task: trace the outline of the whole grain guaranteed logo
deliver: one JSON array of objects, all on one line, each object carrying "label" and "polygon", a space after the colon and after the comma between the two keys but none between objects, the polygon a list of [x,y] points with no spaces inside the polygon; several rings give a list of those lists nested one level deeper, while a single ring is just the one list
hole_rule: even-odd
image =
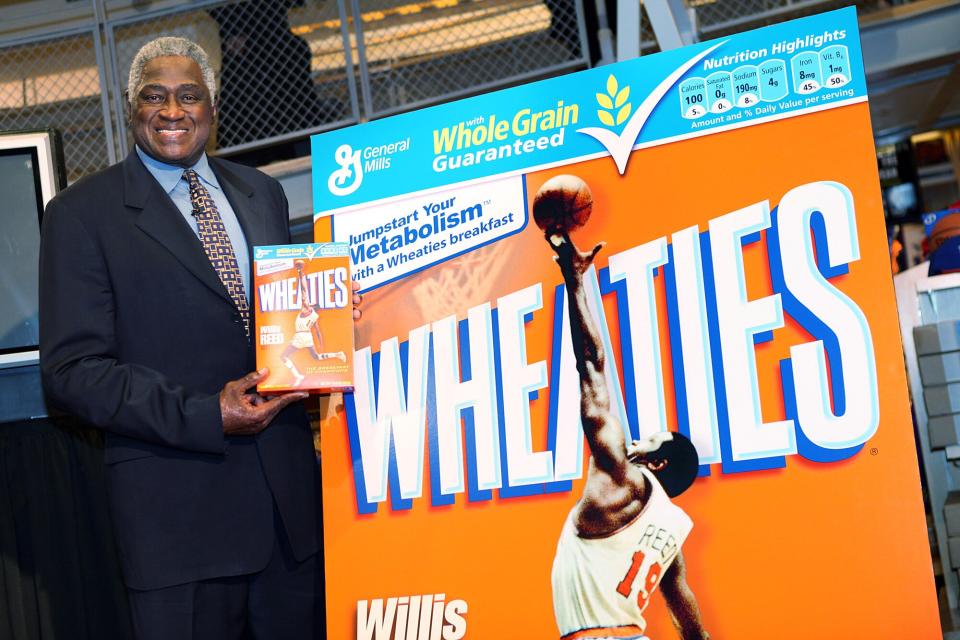
[{"label": "whole grain guaranteed logo", "polygon": [[[607,93],[597,93],[596,98],[601,108],[597,110],[598,120],[608,128],[590,127],[578,129],[578,133],[593,137],[609,152],[622,176],[626,170],[631,152],[644,126],[655,108],[683,75],[716,49],[724,45],[727,41],[721,41],[692,57],[673,71],[650,92],[630,118],[626,119],[630,112],[630,104],[624,104],[629,94],[629,86],[618,90],[619,84],[613,73],[608,77],[605,88]],[[615,131],[626,120],[626,122],[621,131]]]}]

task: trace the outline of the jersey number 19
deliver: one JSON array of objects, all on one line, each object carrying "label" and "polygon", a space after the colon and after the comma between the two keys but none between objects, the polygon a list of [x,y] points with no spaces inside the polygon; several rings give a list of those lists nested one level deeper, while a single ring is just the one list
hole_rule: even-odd
[{"label": "jersey number 19", "polygon": [[[641,612],[646,608],[649,598],[658,584],[662,573],[662,568],[659,563],[653,562],[648,569],[642,585],[637,589],[637,604]],[[632,562],[624,577],[618,585],[616,590],[622,597],[629,598],[635,581],[644,563],[645,554],[639,550],[632,555]]]}]

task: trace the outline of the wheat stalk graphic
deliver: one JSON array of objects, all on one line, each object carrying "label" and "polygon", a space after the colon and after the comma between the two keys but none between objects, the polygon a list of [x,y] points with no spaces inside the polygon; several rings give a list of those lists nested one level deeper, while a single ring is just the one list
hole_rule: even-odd
[{"label": "wheat stalk graphic", "polygon": [[[617,79],[612,74],[607,78],[606,93],[596,93],[597,103],[603,108],[597,110],[597,114],[601,122],[609,127],[618,126],[628,119],[632,109],[631,103],[626,102],[630,93],[630,86],[619,89]],[[617,115],[614,117],[615,110]]]}]

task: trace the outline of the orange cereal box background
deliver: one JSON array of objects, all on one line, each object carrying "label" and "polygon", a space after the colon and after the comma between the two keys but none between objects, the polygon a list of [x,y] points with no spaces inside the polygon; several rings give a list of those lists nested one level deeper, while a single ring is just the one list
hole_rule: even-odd
[{"label": "orange cereal box background", "polygon": [[[785,468],[725,474],[718,463],[675,502],[689,514],[695,525],[683,547],[689,583],[697,597],[706,629],[715,640],[771,639],[940,638],[940,630],[883,217],[867,103],[862,103],[635,151],[623,177],[606,157],[526,175],[528,204],[542,182],[559,173],[575,173],[588,183],[595,199],[591,219],[571,237],[583,248],[607,241],[596,267],[603,268],[612,254],[696,224],[703,231],[711,219],[767,199],[772,210],[786,192],[802,184],[825,180],[840,182],[851,190],[857,214],[861,258],[831,282],[863,310],[872,331],[880,396],[880,428],[859,453],[841,462],[819,463],[787,455]],[[340,640],[356,637],[357,600],[401,595],[442,593],[469,603],[467,639],[557,639],[551,596],[550,568],[563,520],[580,496],[583,480],[575,481],[571,492],[471,502],[461,493],[450,506],[430,506],[430,465],[424,465],[424,495],[407,511],[391,511],[389,501],[367,516],[357,514],[353,462],[343,413],[322,425],[322,451],[328,638]],[[521,233],[365,294],[358,346],[379,350],[379,343],[450,313],[462,319],[469,308],[535,283],[543,283],[543,306],[526,326],[527,362],[551,361],[555,287],[562,283],[548,244],[531,221]],[[764,421],[785,419],[779,364],[792,346],[813,338],[785,312],[785,326],[775,330],[773,340],[755,346]],[[762,240],[743,247],[749,300],[772,295],[765,231]],[[669,425],[676,430],[677,421],[663,279],[655,277]],[[488,276],[430,306],[431,317],[414,301],[413,290],[424,281],[466,282],[465,271],[483,269]],[[655,640],[678,637],[660,597],[655,596],[645,614],[648,636]],[[546,450],[549,387],[530,402],[534,450]],[[616,295],[605,295],[604,302],[616,361],[622,362],[616,317]],[[329,221],[318,219],[317,240],[329,233]]]}]

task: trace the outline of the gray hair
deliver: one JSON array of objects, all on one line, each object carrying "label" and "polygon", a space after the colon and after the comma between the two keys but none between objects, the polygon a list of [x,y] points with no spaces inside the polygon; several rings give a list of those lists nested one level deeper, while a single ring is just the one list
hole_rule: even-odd
[{"label": "gray hair", "polygon": [[199,66],[210,96],[212,105],[216,103],[216,85],[214,73],[206,53],[200,46],[189,40],[179,37],[159,37],[147,43],[136,53],[131,64],[128,80],[128,100],[132,108],[135,106],[135,100],[142,81],[143,69],[148,62],[156,58],[166,56],[182,56],[194,60]]}]

